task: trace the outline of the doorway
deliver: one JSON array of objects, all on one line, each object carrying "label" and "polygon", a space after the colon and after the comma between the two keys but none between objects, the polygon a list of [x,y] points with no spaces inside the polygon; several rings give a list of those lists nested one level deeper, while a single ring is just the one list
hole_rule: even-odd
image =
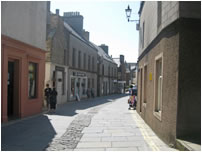
[{"label": "doorway", "polygon": [[8,61],[8,72],[7,89],[7,112],[8,120],[14,119],[18,118],[19,110],[19,101],[18,103],[19,95],[19,79],[18,61]]}]

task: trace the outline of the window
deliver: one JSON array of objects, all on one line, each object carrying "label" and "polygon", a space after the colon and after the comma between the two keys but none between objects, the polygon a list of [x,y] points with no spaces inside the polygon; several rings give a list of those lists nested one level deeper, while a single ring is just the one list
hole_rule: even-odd
[{"label": "window", "polygon": [[154,109],[155,107],[154,111],[160,114],[158,115],[161,116],[162,106],[162,92],[163,76],[163,67],[162,65],[163,61],[162,63],[163,59],[163,54],[161,54],[155,58],[155,75],[154,90],[155,92],[154,97],[155,105]]},{"label": "window", "polygon": [[88,78],[88,88],[90,88],[90,78]]},{"label": "window", "polygon": [[159,28],[161,24],[162,14],[162,3],[163,2],[159,1],[157,3],[157,27]]},{"label": "window", "polygon": [[86,93],[86,78],[84,78],[83,80],[82,87],[82,91],[83,89],[82,94],[85,95]]},{"label": "window", "polygon": [[94,79],[92,77],[92,88],[94,88]]},{"label": "window", "polygon": [[79,51],[78,58],[78,68],[81,68],[81,51]]},{"label": "window", "polygon": [[91,60],[90,62],[91,59],[89,55],[88,57],[88,69],[90,72],[90,64]]},{"label": "window", "polygon": [[76,51],[73,47],[72,58],[72,67],[75,67],[76,53],[75,55]]},{"label": "window", "polygon": [[71,97],[74,97],[75,93],[75,78],[71,78]]},{"label": "window", "polygon": [[144,39],[145,27],[145,22],[143,22],[143,26],[142,37],[142,48],[144,48]]},{"label": "window", "polygon": [[144,66],[144,103],[147,103],[147,66],[148,65]]},{"label": "window", "polygon": [[104,63],[102,66],[102,74],[104,77]]},{"label": "window", "polygon": [[37,82],[36,84],[37,80],[37,64],[35,63],[30,62],[29,64],[28,71],[29,71],[28,76],[28,90],[29,98],[36,98],[36,88],[37,86],[36,87]]},{"label": "window", "polygon": [[143,71],[141,67],[140,72],[140,112],[142,112],[142,101],[143,99],[142,100],[143,94],[143,73],[142,75]]},{"label": "window", "polygon": [[92,71],[94,71],[94,65],[95,65],[94,61],[94,57],[92,57]]},{"label": "window", "polygon": [[84,67],[82,68],[86,69],[86,54],[84,52],[84,61],[83,65]]},{"label": "window", "polygon": [[110,78],[110,66],[108,66],[108,75]]}]

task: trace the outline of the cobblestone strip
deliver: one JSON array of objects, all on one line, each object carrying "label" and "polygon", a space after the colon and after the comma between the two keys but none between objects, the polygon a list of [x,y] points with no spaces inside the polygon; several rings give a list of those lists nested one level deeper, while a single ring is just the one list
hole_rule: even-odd
[{"label": "cobblestone strip", "polygon": [[81,114],[76,117],[71,123],[64,134],[59,138],[54,139],[45,149],[47,151],[73,151],[73,149],[75,149],[78,143],[83,135],[82,131],[84,128],[89,126],[91,122],[92,117],[97,113],[102,106],[99,106],[92,109],[86,114]]}]

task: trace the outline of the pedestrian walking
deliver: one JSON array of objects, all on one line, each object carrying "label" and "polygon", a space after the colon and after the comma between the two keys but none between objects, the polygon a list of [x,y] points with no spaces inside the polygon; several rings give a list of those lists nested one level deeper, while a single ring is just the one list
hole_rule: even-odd
[{"label": "pedestrian walking", "polygon": [[57,100],[57,92],[55,88],[55,86],[51,92],[50,103],[50,108],[51,112],[55,112],[56,108]]},{"label": "pedestrian walking", "polygon": [[46,105],[49,110],[50,99],[51,91],[52,91],[50,87],[49,88],[49,84],[46,84],[46,87],[44,91],[45,93],[46,101]]}]

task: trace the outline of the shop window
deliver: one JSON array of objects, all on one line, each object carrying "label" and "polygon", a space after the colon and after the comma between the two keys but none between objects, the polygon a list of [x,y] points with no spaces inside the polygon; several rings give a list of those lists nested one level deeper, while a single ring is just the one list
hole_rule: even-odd
[{"label": "shop window", "polygon": [[94,88],[94,79],[92,79],[92,88]]},{"label": "shop window", "polygon": [[161,54],[155,58],[155,75],[154,90],[155,91],[154,98],[155,103],[154,112],[159,114],[156,116],[160,116],[161,118],[162,106],[162,93],[163,77],[163,71],[162,73],[163,65],[162,63],[163,59],[163,55]]},{"label": "shop window", "polygon": [[75,95],[75,78],[71,78],[71,97],[74,97]]},{"label": "shop window", "polygon": [[90,78],[88,78],[88,88],[90,88]]},{"label": "shop window", "polygon": [[86,79],[84,77],[82,84],[82,94],[85,95],[86,93]]},{"label": "shop window", "polygon": [[29,70],[28,77],[28,94],[29,98],[35,98],[37,97],[36,93],[37,89],[36,90],[37,86],[37,64],[32,62],[30,62],[29,65],[28,72]]}]

